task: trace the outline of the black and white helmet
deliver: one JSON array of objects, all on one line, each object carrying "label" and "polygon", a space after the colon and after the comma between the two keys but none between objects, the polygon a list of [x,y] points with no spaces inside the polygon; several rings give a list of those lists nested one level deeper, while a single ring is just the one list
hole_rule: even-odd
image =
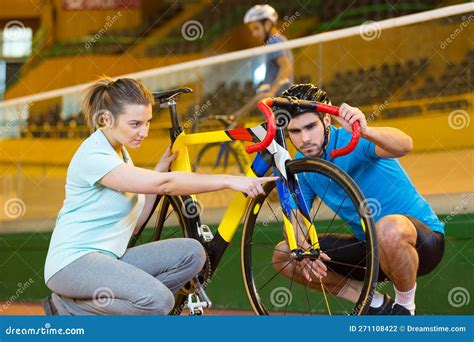
[{"label": "black and white helmet", "polygon": [[276,22],[277,24],[278,14],[275,9],[271,6],[267,4],[263,4],[265,5],[256,5],[249,9],[246,13],[244,17],[244,24],[249,24],[247,23],[259,21],[266,19],[270,20],[275,26]]}]

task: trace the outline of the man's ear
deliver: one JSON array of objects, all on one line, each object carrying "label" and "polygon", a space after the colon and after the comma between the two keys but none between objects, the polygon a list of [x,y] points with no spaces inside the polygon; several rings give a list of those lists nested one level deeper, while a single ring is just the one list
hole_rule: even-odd
[{"label": "man's ear", "polygon": [[331,118],[330,114],[325,114],[324,118],[323,119],[325,126],[328,127],[331,123]]}]

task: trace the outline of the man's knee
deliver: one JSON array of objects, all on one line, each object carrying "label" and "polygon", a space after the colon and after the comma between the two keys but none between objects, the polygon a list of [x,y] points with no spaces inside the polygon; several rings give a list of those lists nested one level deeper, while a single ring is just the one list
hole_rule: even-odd
[{"label": "man's knee", "polygon": [[381,218],[376,224],[376,228],[379,245],[383,248],[394,247],[407,242],[413,245],[416,243],[416,230],[412,223],[405,217],[401,215],[388,215]]},{"label": "man's knee", "polygon": [[272,264],[275,269],[275,270],[280,271],[288,264],[284,262],[287,260],[289,261],[289,255],[290,251],[288,245],[286,241],[282,241],[276,245],[274,250],[273,253],[272,260]]}]

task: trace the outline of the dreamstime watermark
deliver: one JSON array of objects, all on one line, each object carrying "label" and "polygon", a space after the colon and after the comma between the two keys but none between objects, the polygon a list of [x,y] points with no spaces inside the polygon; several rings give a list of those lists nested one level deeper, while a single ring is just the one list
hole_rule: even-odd
[{"label": "dreamstime watermark", "polygon": [[371,295],[367,297],[364,301],[356,306],[352,311],[351,315],[356,315],[363,305],[369,304],[369,306],[373,299],[375,294],[378,293],[384,289],[386,285],[390,283],[389,279],[384,281],[379,283],[378,282],[374,290]]},{"label": "dreamstime watermark", "polygon": [[67,335],[85,335],[85,328],[53,328],[49,322],[44,324],[44,327],[36,328],[29,327],[27,328],[17,328],[10,326],[5,329],[5,334],[8,335]]},{"label": "dreamstime watermark", "polygon": [[368,198],[363,200],[360,204],[360,210],[364,213],[366,213],[368,217],[372,217],[373,218],[381,213],[382,207],[380,203],[377,199],[373,198]]},{"label": "dreamstime watermark", "polygon": [[84,45],[85,48],[88,49],[94,44],[112,27],[119,19],[122,15],[121,11],[118,11],[115,15],[111,17],[109,16],[106,17],[106,21],[104,25],[92,38],[87,41]]},{"label": "dreamstime watermark", "polygon": [[296,12],[292,15],[283,17],[283,21],[284,20],[281,26],[277,31],[277,32],[270,37],[267,41],[266,44],[268,44],[272,39],[273,38],[283,34],[289,27],[292,23],[298,19],[301,15],[298,11],[294,11]]},{"label": "dreamstime watermark", "polygon": [[[206,111],[212,104],[209,99],[202,105],[200,105],[198,110],[193,113],[192,117],[187,120],[186,121],[183,126],[184,129],[187,129],[192,126],[192,124],[202,116],[202,114],[206,112]],[[180,133],[175,133],[175,138],[178,134]]]},{"label": "dreamstime watermark", "polygon": [[182,204],[182,211],[183,215],[187,218],[195,218],[202,214],[204,211],[204,207],[200,201],[199,200],[195,200],[191,197],[187,198]]},{"label": "dreamstime watermark", "polygon": [[449,291],[448,296],[448,301],[451,306],[457,308],[468,305],[470,301],[470,295],[469,291],[465,288],[463,287],[454,287]]},{"label": "dreamstime watermark", "polygon": [[288,125],[291,120],[291,116],[290,112],[284,109],[278,109],[273,113],[275,114],[276,124],[277,128],[284,129],[286,129]]},{"label": "dreamstime watermark", "polygon": [[12,219],[16,219],[20,217],[25,215],[26,211],[26,205],[24,201],[19,198],[9,198],[4,204],[4,212],[7,217]]},{"label": "dreamstime watermark", "polygon": [[285,307],[291,304],[293,297],[291,292],[288,288],[284,287],[278,287],[274,289],[273,289],[270,294],[270,301],[273,306],[277,308],[280,308]]},{"label": "dreamstime watermark", "polygon": [[465,111],[460,109],[456,109],[449,113],[448,118],[448,123],[449,127],[455,130],[460,130],[469,126],[470,122],[470,115]]},{"label": "dreamstime watermark", "polygon": [[360,35],[363,40],[367,41],[371,41],[380,38],[382,29],[379,23],[374,21],[365,21],[364,23],[360,25],[359,32]]},{"label": "dreamstime watermark", "polygon": [[8,41],[17,41],[22,40],[25,36],[26,38],[26,32],[27,28],[25,26],[21,21],[17,20],[13,20],[8,22],[7,23],[3,28],[5,40]]},{"label": "dreamstime watermark", "polygon": [[467,16],[463,16],[461,17],[462,21],[458,28],[455,29],[453,33],[442,42],[440,43],[440,47],[441,49],[445,49],[448,45],[456,39],[458,35],[462,33],[465,28],[467,28],[471,21],[474,20],[474,15],[470,14],[472,15]]},{"label": "dreamstime watermark", "polygon": [[389,104],[389,101],[387,100],[386,99],[382,105],[378,105],[374,111],[368,116],[366,118],[367,123],[369,123],[373,121],[379,116],[380,116],[385,109]]},{"label": "dreamstime watermark", "polygon": [[204,31],[203,25],[198,21],[194,20],[189,20],[184,23],[181,28],[181,33],[184,39],[188,41],[194,41],[203,37]]},{"label": "dreamstime watermark", "polygon": [[101,307],[106,307],[110,305],[111,305],[114,300],[114,294],[112,290],[110,288],[106,287],[99,287],[94,291],[93,296],[93,301],[96,306]]},{"label": "dreamstime watermark", "polygon": [[453,219],[452,218],[458,214],[462,211],[466,209],[468,203],[469,204],[474,198],[474,193],[472,192],[464,196],[464,197],[460,203],[441,221],[446,224]]},{"label": "dreamstime watermark", "polygon": [[1,309],[2,313],[4,311],[16,301],[20,298],[23,293],[34,283],[34,279],[30,278],[25,282],[23,283],[19,282],[17,285],[18,287],[15,293],[2,305]]},{"label": "dreamstime watermark", "polygon": [[[24,122],[25,122],[29,114],[29,111],[33,103],[30,101],[31,102],[27,102],[24,106],[23,104],[20,109],[16,108],[14,112],[15,119],[9,119],[1,128],[1,133],[4,134],[8,133],[12,128],[16,128]],[[7,117],[9,113],[7,109]]]},{"label": "dreamstime watermark", "polygon": [[[272,223],[272,219],[277,218],[277,216],[281,214],[283,211],[282,205],[281,207],[280,205],[276,211],[272,210],[271,214],[268,214],[266,218],[264,218],[261,222],[262,225],[266,227],[271,221]],[[300,192],[297,188],[294,192],[290,193],[290,196],[293,200],[296,199]]]}]

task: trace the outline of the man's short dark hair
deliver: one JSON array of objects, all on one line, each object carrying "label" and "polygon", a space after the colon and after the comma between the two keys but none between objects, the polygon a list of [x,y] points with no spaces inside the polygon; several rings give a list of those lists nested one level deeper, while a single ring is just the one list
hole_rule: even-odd
[{"label": "man's short dark hair", "polygon": [[[292,97],[298,99],[311,101],[315,101],[327,104],[331,104],[330,99],[326,92],[313,84],[308,83],[306,84],[296,84],[292,86],[283,92],[281,96],[284,97]],[[298,111],[291,113],[292,117],[294,117],[305,113],[309,111]]]}]

